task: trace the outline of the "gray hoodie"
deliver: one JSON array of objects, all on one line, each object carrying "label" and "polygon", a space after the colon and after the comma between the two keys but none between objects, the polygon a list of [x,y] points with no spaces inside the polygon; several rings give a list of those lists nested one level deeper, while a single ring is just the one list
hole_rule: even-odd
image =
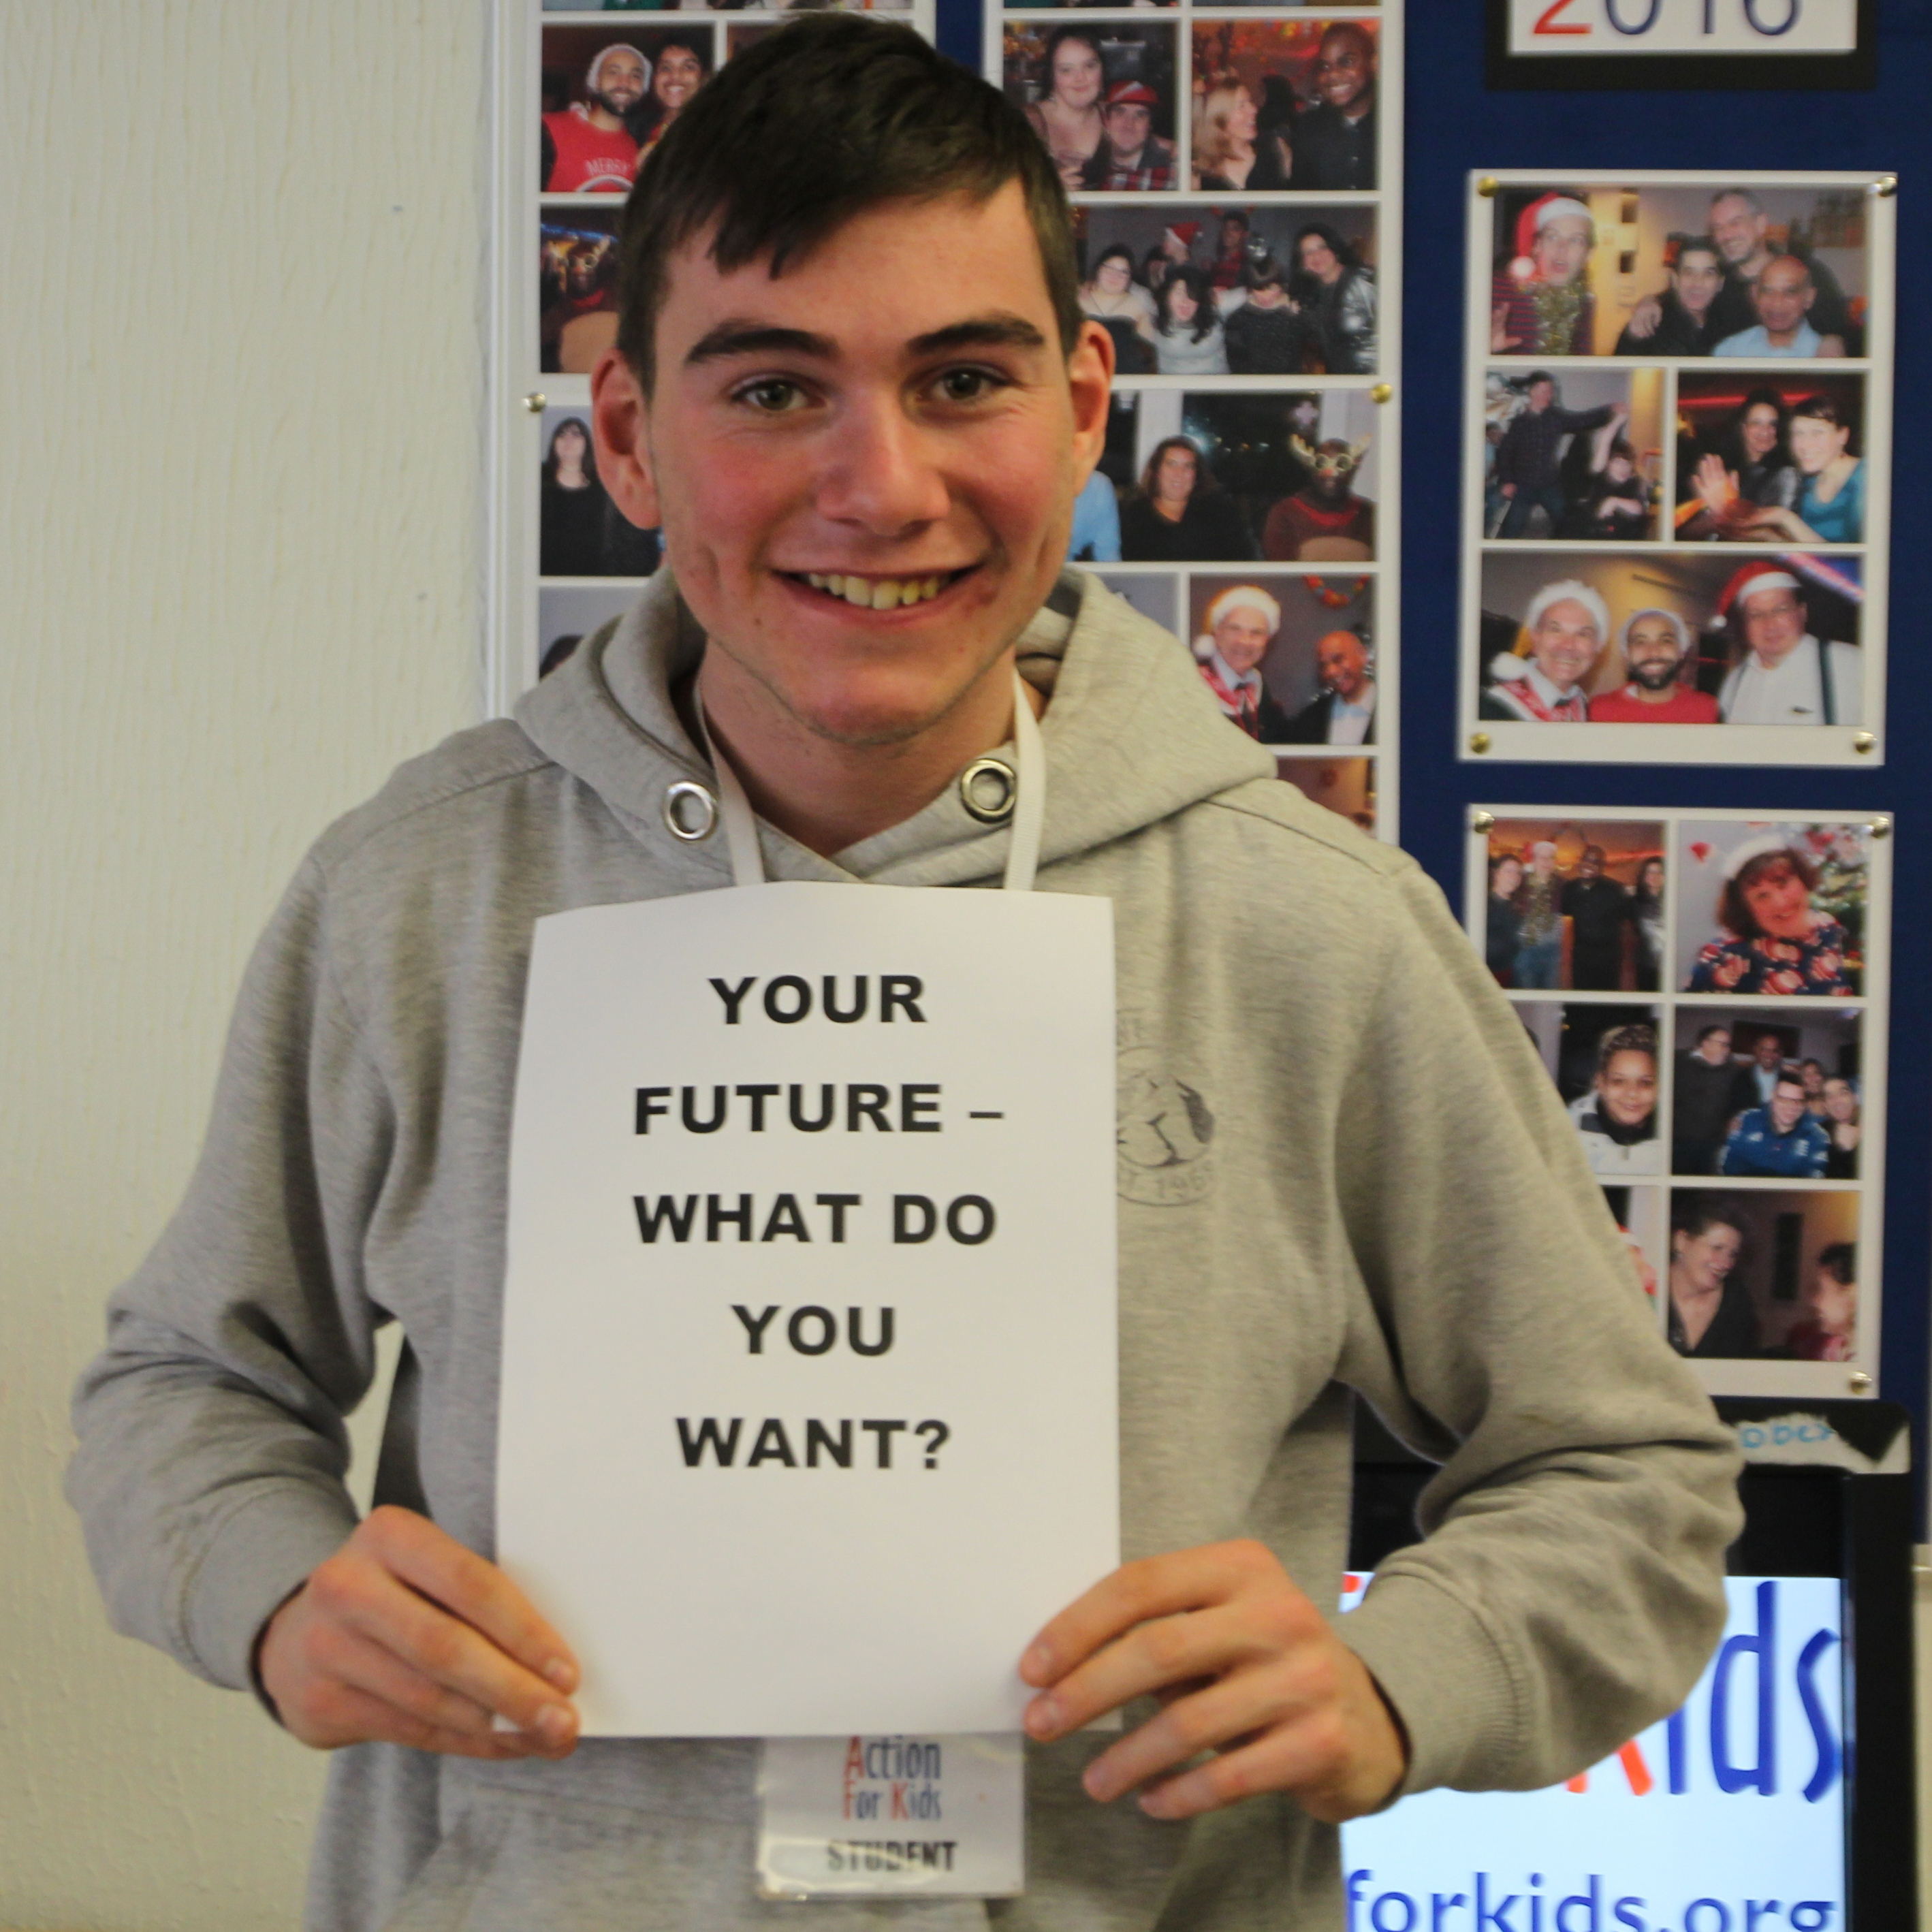
[{"label": "gray hoodie", "polygon": [[[1391,1558],[1342,1630],[1402,1717],[1414,1754],[1406,1789],[1544,1786],[1594,1760],[1673,1706],[1694,1679],[1722,1623],[1721,1552],[1737,1527],[1729,1438],[1658,1330],[1547,1076],[1433,887],[1410,860],[1306,802],[1220,714],[1182,647],[1088,577],[1068,575],[1022,640],[1022,671],[1052,696],[1042,725],[1050,776],[1040,888],[1114,900],[1119,992],[1122,1536],[1129,1557],[1247,1535],[1264,1540],[1318,1604],[1334,1604],[1346,1552],[1352,1388],[1442,1468],[1423,1502],[1424,1541]],[[548,913],[728,886],[724,838],[678,844],[661,818],[667,785],[707,773],[668,694],[703,644],[662,574],[628,618],[588,644],[518,708],[413,761],[319,841],[289,890],[246,974],[203,1152],[183,1206],[110,1310],[108,1346],[81,1380],[70,1488],[114,1622],[218,1684],[247,1686],[251,1641],[272,1610],[352,1529],[343,1420],[370,1384],[376,1330],[394,1318],[407,1336],[375,1490],[490,1554],[508,1122],[530,930]],[[1336,1835],[1276,1796],[1180,1825],[1087,1799],[1078,1773],[1102,1743],[1082,1736],[1030,1756],[1029,1892],[1020,1900],[762,1906],[752,1895],[755,1744],[740,1741],[590,1741],[566,1762],[486,1766],[372,1744],[337,1754],[313,1871],[309,1924],[317,1928],[730,1928],[809,1916],[821,1932],[887,1923],[1048,1932],[1220,1932],[1340,1924]],[[918,814],[828,861],[763,828],[770,877],[910,885],[996,886],[1009,835],[976,824],[950,789]]]}]

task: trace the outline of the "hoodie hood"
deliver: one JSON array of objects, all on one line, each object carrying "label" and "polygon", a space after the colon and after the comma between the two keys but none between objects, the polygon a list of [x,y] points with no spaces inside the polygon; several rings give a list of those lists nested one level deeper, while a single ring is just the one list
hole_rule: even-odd
[{"label": "hoodie hood", "polygon": [[[1040,724],[1048,776],[1042,866],[1084,854],[1128,836],[1212,796],[1276,773],[1273,755],[1228,724],[1184,646],[1086,572],[1067,570],[1018,640],[1019,672],[1050,699]],[[715,784],[708,759],[688,734],[670,692],[701,660],[705,640],[666,568],[656,574],[629,614],[587,643],[519,702],[517,721],[541,751],[596,792],[636,837],[656,848],[674,846],[662,814],[667,788],[681,780]],[[999,878],[1010,834],[977,824],[951,785],[911,818],[826,860],[760,820],[759,831],[768,878],[917,886],[967,885]],[[722,828],[703,842],[675,849],[716,870],[719,885],[730,883],[730,863]]]}]

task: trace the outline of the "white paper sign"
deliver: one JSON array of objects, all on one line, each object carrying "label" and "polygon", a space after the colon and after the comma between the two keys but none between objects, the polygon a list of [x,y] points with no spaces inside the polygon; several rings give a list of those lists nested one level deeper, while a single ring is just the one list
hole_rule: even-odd
[{"label": "white paper sign", "polygon": [[578,1651],[586,1734],[717,1736],[1014,1730],[1028,1696],[1016,1663],[1039,1625],[1118,1563],[1112,905],[1069,895],[783,884],[572,912],[538,922],[530,968],[512,1136],[498,1477],[498,1558]]},{"label": "white paper sign", "polygon": [[760,1777],[761,1809],[757,1871],[760,1896],[794,1898],[890,1894],[988,1897],[1018,1894],[1024,1885],[1024,1742],[1020,1735],[940,1736],[869,1736],[768,1739],[764,1748]]},{"label": "white paper sign", "polygon": [[1858,0],[1510,0],[1509,52],[1513,55],[1739,54],[1852,52],[1858,49]]}]

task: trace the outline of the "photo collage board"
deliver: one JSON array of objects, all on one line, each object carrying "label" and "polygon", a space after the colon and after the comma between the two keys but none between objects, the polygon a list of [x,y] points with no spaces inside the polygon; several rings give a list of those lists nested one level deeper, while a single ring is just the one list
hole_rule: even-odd
[{"label": "photo collage board", "polygon": [[1889,176],[1695,172],[1570,177],[1500,171],[1470,182],[1460,711],[1461,756],[1513,760],[1858,766],[1883,763],[1896,202]]},{"label": "photo collage board", "polygon": [[[598,483],[589,429],[589,374],[616,337],[616,240],[620,213],[638,169],[689,98],[730,58],[783,26],[794,8],[770,0],[718,7],[676,0],[659,8],[566,7],[554,0],[499,0],[498,118],[511,136],[499,145],[496,203],[505,213],[494,331],[503,394],[496,474],[521,480],[495,504],[491,699],[502,710],[586,635],[628,609],[662,559],[658,533],[631,526]],[[906,22],[931,38],[934,0],[871,0],[868,10]]]},{"label": "photo collage board", "polygon": [[1230,722],[1276,753],[1278,772],[1317,802],[1388,840],[1395,832],[1399,497],[1402,14],[1400,0],[1371,5],[1048,4],[988,0],[984,70],[1022,109],[1054,159],[1074,204],[1082,309],[1112,337],[1117,370],[1108,434],[1099,468],[1077,504],[1070,558],[1185,644]]},{"label": "photo collage board", "polygon": [[1624,1238],[1660,1328],[1714,1394],[1845,1396],[1874,1392],[1880,1331],[1892,826],[1871,814],[1499,806],[1471,813],[1465,900],[1470,933],[1554,1084]]}]

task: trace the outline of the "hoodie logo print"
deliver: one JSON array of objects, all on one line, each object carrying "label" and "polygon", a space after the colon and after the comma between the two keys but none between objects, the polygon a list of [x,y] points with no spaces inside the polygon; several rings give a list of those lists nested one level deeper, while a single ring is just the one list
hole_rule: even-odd
[{"label": "hoodie logo print", "polygon": [[1125,1197],[1150,1205],[1180,1205],[1202,1199],[1213,1190],[1214,1163],[1210,1150],[1216,1130],[1215,1118],[1198,1089],[1166,1070],[1159,1060],[1155,1044],[1139,1037],[1145,1029],[1136,1015],[1120,1016],[1120,1043],[1117,1088],[1117,1170],[1118,1191]]}]

